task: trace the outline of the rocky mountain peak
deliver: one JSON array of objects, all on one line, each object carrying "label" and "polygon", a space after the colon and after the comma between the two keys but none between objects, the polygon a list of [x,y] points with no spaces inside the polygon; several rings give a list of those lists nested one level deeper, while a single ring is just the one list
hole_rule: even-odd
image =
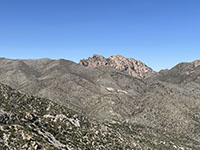
[{"label": "rocky mountain peak", "polygon": [[92,67],[105,66],[109,66],[117,69],[121,71],[126,72],[130,75],[134,77],[143,78],[149,77],[156,73],[149,67],[140,61],[137,60],[133,58],[127,58],[120,55],[115,55],[111,56],[108,58],[106,58],[100,55],[95,54],[91,57],[90,57],[87,59],[80,60],[80,64],[87,67],[89,66]]},{"label": "rocky mountain peak", "polygon": [[196,67],[200,66],[200,60],[197,60],[193,62],[194,67],[196,68]]},{"label": "rocky mountain peak", "polygon": [[84,66],[90,66],[95,67],[104,65],[108,65],[109,61],[104,57],[100,55],[95,54],[91,57],[89,57],[86,61],[85,59],[81,60],[80,59],[80,64]]}]

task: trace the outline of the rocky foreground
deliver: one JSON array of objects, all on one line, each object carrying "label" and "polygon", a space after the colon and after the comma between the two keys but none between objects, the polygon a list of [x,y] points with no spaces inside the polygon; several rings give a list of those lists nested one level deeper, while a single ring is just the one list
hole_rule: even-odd
[{"label": "rocky foreground", "polygon": [[188,137],[180,136],[173,133],[169,133],[164,131],[146,127],[138,124],[131,124],[120,122],[116,120],[112,120],[111,122],[100,122],[92,120],[65,107],[56,104],[50,100],[31,96],[14,90],[7,86],[0,84],[0,149],[5,150],[72,150],[116,150],[120,149],[129,150],[154,150],[158,149],[167,150],[179,149],[184,150],[198,150],[200,146],[199,142],[193,140]]}]

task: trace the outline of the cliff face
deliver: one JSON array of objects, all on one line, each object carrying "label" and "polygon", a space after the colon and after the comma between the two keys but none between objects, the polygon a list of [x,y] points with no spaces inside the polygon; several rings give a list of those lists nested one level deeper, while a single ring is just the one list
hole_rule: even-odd
[{"label": "cliff face", "polygon": [[90,57],[87,59],[80,60],[80,64],[87,67],[88,66],[94,67],[103,66],[109,66],[117,69],[121,71],[125,72],[134,77],[143,78],[149,77],[156,73],[149,67],[140,61],[136,60],[132,58],[126,58],[122,56],[118,55],[114,55],[109,57],[110,58],[104,58],[103,56],[97,55],[93,55],[93,57]]}]

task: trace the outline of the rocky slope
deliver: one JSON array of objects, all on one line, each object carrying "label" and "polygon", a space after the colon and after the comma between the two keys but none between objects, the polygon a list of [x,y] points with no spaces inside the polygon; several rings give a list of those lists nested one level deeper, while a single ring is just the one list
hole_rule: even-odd
[{"label": "rocky slope", "polygon": [[86,150],[91,149],[108,150],[118,150],[122,149],[127,150],[160,150],[158,149],[167,150],[183,149],[185,150],[194,149],[199,149],[199,143],[185,136],[178,135],[161,130],[150,128],[136,124],[123,123],[118,121],[104,122],[98,122],[87,118],[82,115],[75,112],[50,100],[31,96],[14,90],[7,86],[0,84],[0,149],[9,150],[28,150],[26,149],[35,150]]},{"label": "rocky slope", "polygon": [[[38,98],[18,92],[4,85],[0,84],[0,136],[0,149],[18,150],[33,149],[37,150],[40,149],[55,150],[64,149],[68,150],[99,149],[123,149],[121,148],[132,149],[134,145],[130,143],[129,139],[119,132],[111,131],[115,129],[113,129],[106,124],[105,125],[101,124],[101,125],[94,122],[90,121],[82,115],[78,114],[73,111],[66,108],[58,105],[51,101],[46,99]],[[119,133],[120,137],[116,135]]]},{"label": "rocky slope", "polygon": [[[110,123],[114,120],[125,123],[121,126],[137,126],[145,128],[141,130],[144,134],[148,133],[156,141],[158,137],[175,143],[191,143],[182,147],[189,148],[189,144],[194,149],[198,147],[200,140],[200,82],[199,83],[200,70],[199,61],[195,61],[190,63],[181,63],[169,70],[164,70],[147,78],[141,78],[130,76],[127,72],[118,70],[114,67],[101,65],[97,67],[88,67],[66,60],[53,60],[49,59],[29,60],[11,60],[3,58],[0,61],[0,82],[11,86],[11,87],[24,92],[53,100],[57,105],[61,105],[66,108],[69,108],[94,120],[99,120],[102,124],[106,121]],[[101,62],[105,62],[103,56]],[[173,140],[171,139],[180,139],[180,141]],[[150,143],[155,143],[150,140]]]},{"label": "rocky slope", "polygon": [[85,113],[89,116],[94,116],[99,119],[111,118],[115,117],[121,120],[127,112],[131,112],[133,105],[132,101],[132,97],[137,97],[137,95],[143,92],[145,86],[145,82],[137,78],[133,78],[130,76],[113,68],[86,68],[82,66],[66,60],[51,60],[47,59],[37,60],[14,60],[2,59],[0,62],[0,82],[8,85],[18,90],[31,94],[47,98],[52,99],[56,102],[64,105],[69,108],[73,109],[77,111]]},{"label": "rocky slope", "polygon": [[143,78],[149,77],[155,74],[155,71],[154,71],[149,67],[140,61],[136,60],[132,58],[126,58],[122,56],[118,55],[114,55],[109,57],[110,58],[104,58],[103,56],[97,55],[96,54],[92,56],[94,57],[90,57],[87,59],[80,60],[80,64],[87,67],[88,66],[94,67],[101,66],[109,66],[117,69],[121,71],[126,72],[130,75],[134,77]]},{"label": "rocky slope", "polygon": [[185,84],[193,82],[198,83],[200,83],[200,60],[195,60],[197,61],[181,63],[177,65],[171,69],[166,71],[161,71],[157,77],[156,78],[162,81],[168,82],[176,84]]}]

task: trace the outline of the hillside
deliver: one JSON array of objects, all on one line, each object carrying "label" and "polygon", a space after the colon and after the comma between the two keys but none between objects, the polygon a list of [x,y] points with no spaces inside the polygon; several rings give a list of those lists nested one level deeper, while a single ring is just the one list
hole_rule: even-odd
[{"label": "hillside", "polygon": [[9,150],[24,150],[28,149],[39,150],[46,150],[44,149],[53,150],[76,150],[97,149],[108,150],[106,149],[115,150],[121,149],[132,150],[147,150],[151,149],[153,150],[160,149],[164,150],[175,149],[199,149],[199,143],[187,137],[177,135],[160,130],[146,127],[136,124],[130,124],[119,122],[120,121],[104,122],[98,123],[97,121],[93,121],[65,107],[58,105],[50,100],[31,96],[14,90],[7,86],[0,84],[0,149]]},{"label": "hillside", "polygon": [[[131,126],[142,128],[138,133],[151,134],[144,139],[148,137],[151,144],[156,145],[150,138],[152,135],[156,139],[174,140],[179,144],[186,148],[192,147],[197,149],[200,141],[200,85],[199,78],[200,72],[199,61],[195,61],[190,63],[181,63],[169,70],[164,70],[145,78],[138,77],[134,77],[127,72],[108,65],[89,66],[87,67],[64,59],[56,60],[47,59],[29,60],[15,60],[0,58],[0,82],[8,85],[13,88],[29,94],[51,100],[58,106],[62,105],[66,110],[69,109],[81,114],[90,120],[98,121],[100,125],[105,123],[119,122],[119,127],[126,126],[125,130],[129,130],[128,127]],[[175,139],[181,140],[177,142]]]},{"label": "hillside", "polygon": [[[0,73],[0,82],[8,85],[16,89],[30,94],[35,95],[46,98],[51,99],[58,103],[80,112],[85,113],[88,115],[93,115],[99,119],[104,118],[113,118],[113,116],[120,118],[118,119],[124,118],[123,114],[131,111],[132,107],[132,97],[136,97],[144,91],[145,86],[145,82],[137,78],[133,78],[125,73],[119,71],[113,68],[86,68],[73,62],[66,60],[51,60],[47,59],[37,60],[14,60],[2,59],[0,62],[0,69],[2,73]],[[119,112],[117,113],[110,113],[113,109]],[[123,102],[123,105],[121,102],[119,105],[119,101]]]}]

